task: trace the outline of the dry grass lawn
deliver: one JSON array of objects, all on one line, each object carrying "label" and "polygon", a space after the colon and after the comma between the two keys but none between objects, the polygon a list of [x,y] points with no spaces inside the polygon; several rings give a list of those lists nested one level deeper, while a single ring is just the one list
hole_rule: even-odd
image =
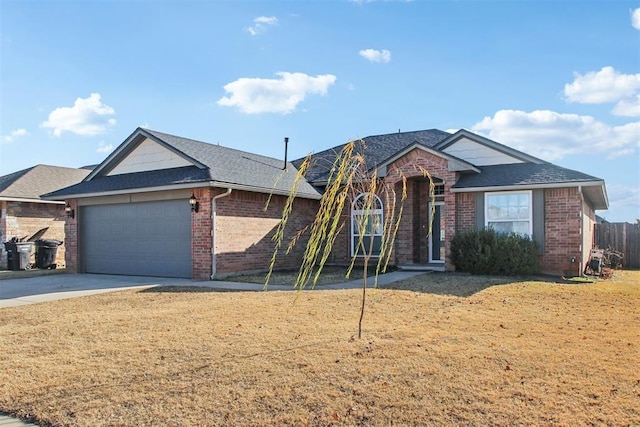
[{"label": "dry grass lawn", "polygon": [[640,272],[620,272],[613,279],[590,284],[572,285],[537,282],[513,282],[492,286],[476,284],[470,276],[454,276],[460,282],[450,294],[437,282],[445,275],[425,275],[391,289],[380,289],[369,294],[362,341],[354,338],[359,312],[359,290],[309,291],[298,295],[291,292],[181,292],[127,291],[0,310],[0,410],[47,425],[94,426],[163,425],[169,426],[356,425],[505,425],[603,425],[624,426],[640,424]]}]

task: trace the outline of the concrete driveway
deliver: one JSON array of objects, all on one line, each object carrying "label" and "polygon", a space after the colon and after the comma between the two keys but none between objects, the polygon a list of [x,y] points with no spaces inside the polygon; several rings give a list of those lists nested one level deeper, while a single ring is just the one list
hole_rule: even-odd
[{"label": "concrete driveway", "polygon": [[60,299],[76,297],[125,289],[166,285],[187,285],[192,286],[198,283],[188,279],[161,278],[153,277],[109,275],[93,274],[58,274],[33,277],[0,280],[0,308],[17,306]]},{"label": "concrete driveway", "polygon": [[[194,281],[190,279],[132,276],[92,274],[70,274],[64,273],[60,274],[0,280],[0,308],[11,307],[61,299],[70,298],[127,289],[160,286],[197,286],[208,287],[223,290],[250,291],[264,291],[263,284],[220,281]],[[378,276],[378,287],[425,273],[413,271],[395,271]],[[315,289],[350,289],[362,287],[361,278],[347,282],[320,286]],[[268,290],[273,291],[293,291],[293,286],[269,285]],[[373,278],[370,278],[369,286],[373,286]]]}]

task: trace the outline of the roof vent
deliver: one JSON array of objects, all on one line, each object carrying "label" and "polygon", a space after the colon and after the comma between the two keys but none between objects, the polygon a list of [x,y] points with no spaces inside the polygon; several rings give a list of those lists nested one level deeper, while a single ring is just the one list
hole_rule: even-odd
[{"label": "roof vent", "polygon": [[287,161],[288,143],[289,139],[288,137],[284,137],[285,148],[284,155],[284,161],[283,170],[287,171],[286,170],[287,168]]}]

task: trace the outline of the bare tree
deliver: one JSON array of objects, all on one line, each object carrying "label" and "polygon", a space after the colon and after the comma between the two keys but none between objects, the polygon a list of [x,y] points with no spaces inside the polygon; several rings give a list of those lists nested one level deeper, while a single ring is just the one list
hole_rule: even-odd
[{"label": "bare tree", "polygon": [[[334,246],[336,239],[345,226],[343,215],[346,206],[351,209],[351,224],[353,236],[353,251],[349,268],[345,277],[349,277],[354,266],[362,264],[363,272],[360,315],[358,326],[358,338],[362,337],[362,325],[366,304],[366,296],[368,273],[371,263],[375,260],[375,287],[380,273],[385,273],[392,255],[395,239],[402,219],[404,204],[407,197],[407,178],[401,174],[397,190],[395,184],[388,184],[378,176],[377,168],[367,166],[364,154],[366,147],[363,140],[348,142],[337,155],[330,167],[328,180],[314,220],[309,226],[297,231],[294,238],[288,243],[287,254],[295,245],[303,233],[310,233],[294,287],[300,291],[304,289],[311,283],[311,289],[315,286]],[[281,220],[273,237],[275,247],[265,284],[267,288],[279,251],[283,244],[285,228],[293,207],[297,188],[311,165],[312,157],[308,155],[299,168],[284,208]],[[428,179],[430,200],[434,201],[434,183],[428,171],[418,167],[423,177]],[[427,236],[431,233],[433,224],[429,224]]]}]

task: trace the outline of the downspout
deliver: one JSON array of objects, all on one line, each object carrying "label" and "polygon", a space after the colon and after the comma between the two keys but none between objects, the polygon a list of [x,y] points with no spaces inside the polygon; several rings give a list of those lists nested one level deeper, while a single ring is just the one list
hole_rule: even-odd
[{"label": "downspout", "polygon": [[213,197],[211,202],[212,228],[212,271],[210,279],[213,280],[216,275],[216,239],[217,235],[216,230],[217,204],[217,200],[228,196],[232,193],[232,189],[228,187],[226,192]]},{"label": "downspout", "polygon": [[582,186],[578,185],[579,198],[581,203],[580,206],[580,227],[582,231],[581,236],[581,246],[582,250],[579,265],[579,276],[583,276],[584,274],[583,262],[585,258],[586,250],[584,243],[585,241],[584,216],[584,197],[582,191]]}]

